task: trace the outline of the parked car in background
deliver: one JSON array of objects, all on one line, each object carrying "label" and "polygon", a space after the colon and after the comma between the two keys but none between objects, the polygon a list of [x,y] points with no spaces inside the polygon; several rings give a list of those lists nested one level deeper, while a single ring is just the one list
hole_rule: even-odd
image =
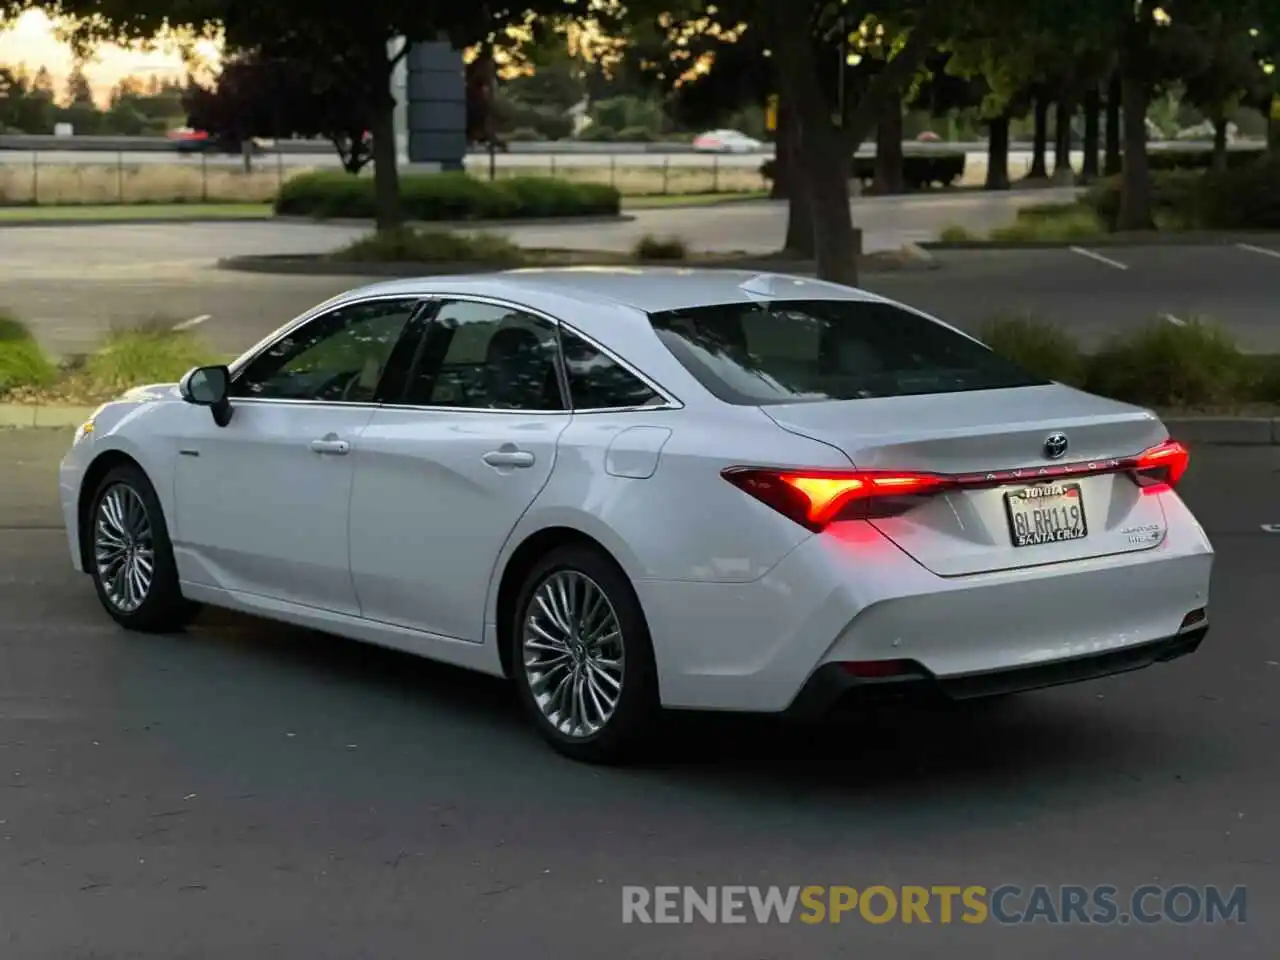
[{"label": "parked car in background", "polygon": [[765,146],[763,142],[750,137],[739,131],[731,130],[714,130],[697,135],[693,141],[693,149],[697,152],[742,154],[762,151]]},{"label": "parked car in background", "polygon": [[[242,143],[231,138],[212,136],[209,132],[188,127],[184,127],[169,131],[166,136],[180,154],[219,153],[238,155],[242,154]],[[264,144],[259,138],[253,138],[249,141],[252,154],[258,155],[264,152]]]}]

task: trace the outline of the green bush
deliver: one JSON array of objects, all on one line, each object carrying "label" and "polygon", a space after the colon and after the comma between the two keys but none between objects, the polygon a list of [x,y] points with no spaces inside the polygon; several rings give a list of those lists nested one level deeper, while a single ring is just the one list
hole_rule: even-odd
[{"label": "green bush", "polygon": [[544,141],[546,138],[536,129],[522,127],[513,130],[506,135],[506,139],[511,142],[535,142]]},{"label": "green bush", "polygon": [[419,230],[403,228],[399,230],[371,233],[330,254],[330,259],[341,261],[404,263],[458,263],[479,261],[499,265],[517,265],[524,261],[521,248],[503,237],[486,233],[466,234],[442,230]]},{"label": "green bush", "polygon": [[657,141],[658,137],[654,131],[645,127],[633,126],[623,128],[619,131],[616,137],[617,142],[628,142],[645,143]]},{"label": "green bush", "polygon": [[657,237],[646,234],[634,245],[632,253],[637,260],[681,261],[688,258],[688,247],[684,240],[677,236]]},{"label": "green bush", "polygon": [[[401,176],[401,198],[404,215],[409,221],[454,221],[562,216],[616,215],[620,208],[620,193],[608,185],[575,183],[544,177],[517,177],[495,181],[481,180],[464,173],[408,174]],[[302,174],[284,183],[275,202],[276,215],[306,216],[321,219],[372,219],[376,212],[373,177],[354,176],[336,170]]]},{"label": "green bush", "polygon": [[[1178,169],[1153,173],[1151,180],[1152,212],[1158,226],[1165,229],[1264,230],[1280,228],[1280,159],[1265,158],[1241,164],[1222,172],[1198,172],[1194,170]],[[1085,195],[1084,201],[1096,211],[1107,229],[1114,229],[1120,206],[1120,179],[1113,177],[1096,183]]]},{"label": "green bush", "polygon": [[943,228],[940,234],[939,239],[944,242],[950,243],[967,242],[975,239],[974,235],[966,228],[960,225],[952,224]]},{"label": "green bush", "polygon": [[1226,332],[1215,324],[1193,319],[1185,325],[1174,325],[1162,320],[1154,320],[1138,331],[1114,338],[1089,360],[1085,388],[1091,392],[1120,400],[1151,406],[1184,407],[1209,407],[1227,405],[1249,396],[1249,363]]},{"label": "green bush", "polygon": [[[1213,155],[1212,150],[1205,148],[1166,148],[1147,151],[1149,168],[1153,171],[1187,170],[1206,171],[1210,169]],[[1265,154],[1265,150],[1259,146],[1228,150],[1227,162],[1229,169],[1252,164]]]},{"label": "green bush", "polygon": [[1106,231],[1099,215],[1090,207],[1079,203],[1035,205],[1018,210],[1013,224],[991,230],[988,239],[995,241],[1071,241],[1093,238]]},{"label": "green bush", "polygon": [[1075,341],[1059,327],[1039,321],[1029,316],[998,316],[989,320],[978,333],[979,338],[997,354],[1017,364],[1029,372],[1051,380],[1079,387],[1084,382],[1084,361]]},{"label": "green bush", "polygon": [[618,133],[617,129],[595,122],[586,127],[576,135],[576,139],[586,142],[611,142],[617,139]]},{"label": "green bush", "polygon": [[0,397],[18,388],[43,388],[52,384],[58,375],[56,368],[24,325],[0,312]]}]

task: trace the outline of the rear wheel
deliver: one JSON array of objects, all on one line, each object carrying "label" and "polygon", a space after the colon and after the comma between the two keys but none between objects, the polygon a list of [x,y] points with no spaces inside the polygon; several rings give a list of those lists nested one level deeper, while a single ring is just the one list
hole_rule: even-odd
[{"label": "rear wheel", "polygon": [[655,665],[651,641],[639,602],[625,574],[602,551],[575,545],[555,549],[531,569],[518,596],[510,637],[513,669],[520,697],[542,736],[555,750],[573,759],[593,763],[618,763],[634,758],[653,736],[660,714]]},{"label": "rear wheel", "polygon": [[137,466],[121,465],[110,470],[95,492],[83,536],[87,537],[89,568],[99,599],[110,616],[125,628],[145,632],[168,632],[182,629],[193,616],[197,608],[182,596],[175,562],[161,505],[147,476]]}]

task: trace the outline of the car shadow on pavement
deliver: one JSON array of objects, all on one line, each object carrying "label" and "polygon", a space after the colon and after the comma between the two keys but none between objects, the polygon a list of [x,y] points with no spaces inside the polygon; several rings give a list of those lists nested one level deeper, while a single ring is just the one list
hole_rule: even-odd
[{"label": "car shadow on pavement", "polygon": [[[770,717],[679,712],[667,716],[651,753],[639,764],[604,776],[679,783],[698,792],[749,791],[761,797],[804,789],[807,803],[839,805],[854,794],[863,799],[928,807],[937,803],[939,790],[980,799],[1052,791],[1059,799],[1112,796],[1119,790],[1155,789],[1170,756],[1186,746],[1156,713],[1112,692],[1123,677],[1054,690],[968,703],[875,707],[832,722],[801,725]],[[264,717],[275,698],[287,695],[297,723],[338,723],[334,716],[381,717],[378,726],[431,748],[442,741],[522,767],[544,763],[549,777],[566,768],[531,731],[509,683],[424,659],[323,634],[216,611],[206,611],[187,636],[130,639],[145,661],[167,661],[163,681],[174,710],[200,709],[207,717],[260,701]],[[222,685],[236,689],[238,704],[209,702],[207,658],[225,673]],[[175,642],[194,659],[175,675],[172,650],[161,652]]]}]

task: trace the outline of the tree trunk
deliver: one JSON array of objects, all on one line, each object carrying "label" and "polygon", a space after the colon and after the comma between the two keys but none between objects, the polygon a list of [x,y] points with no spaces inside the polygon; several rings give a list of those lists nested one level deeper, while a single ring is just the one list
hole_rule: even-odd
[{"label": "tree trunk", "polygon": [[984,190],[1006,190],[1010,188],[1010,183],[1008,167],[1009,151],[1010,118],[1006,113],[989,121],[988,159],[986,180]]},{"label": "tree trunk", "polygon": [[873,193],[885,195],[905,193],[903,145],[904,120],[901,101],[896,99],[889,103],[876,128],[876,153],[873,185]]},{"label": "tree trunk", "polygon": [[1227,137],[1228,121],[1226,117],[1213,119],[1214,134],[1212,162],[1212,169],[1217,172],[1221,172],[1227,170]]},{"label": "tree trunk", "polygon": [[1037,96],[1034,102],[1034,131],[1032,164],[1026,179],[1047,179],[1046,147],[1047,143],[1049,102],[1042,97]]},{"label": "tree trunk", "polygon": [[1120,109],[1121,105],[1121,84],[1119,72],[1115,71],[1109,83],[1106,98],[1104,174],[1109,177],[1120,174],[1122,167]]},{"label": "tree trunk", "polygon": [[376,229],[379,233],[396,230],[403,225],[403,215],[398,174],[398,162],[394,123],[394,103],[388,92],[386,97],[378,98],[371,113],[371,123],[376,221]]},{"label": "tree trunk", "polygon": [[1054,139],[1054,161],[1053,180],[1057,185],[1069,186],[1074,184],[1074,173],[1071,163],[1071,120],[1074,114],[1074,105],[1063,95],[1056,105]]},{"label": "tree trunk", "polygon": [[[785,160],[787,175],[788,220],[783,252],[805,259],[813,259],[815,251],[815,236],[809,194],[801,168],[801,134],[797,112],[789,110],[784,114],[779,110],[779,129],[781,134],[785,117]],[[780,150],[779,159],[784,156]]]},{"label": "tree trunk", "polygon": [[788,199],[791,179],[792,160],[794,135],[790,117],[791,112],[785,103],[780,98],[776,118],[774,175],[771,185],[769,199]]},{"label": "tree trunk", "polygon": [[1096,180],[1099,174],[1099,145],[1101,102],[1100,90],[1095,85],[1086,92],[1084,100],[1084,137],[1081,182],[1086,183]]},{"label": "tree trunk", "polygon": [[815,259],[819,279],[853,286],[857,285],[861,235],[853,226],[848,184],[851,157],[875,127],[889,103],[900,102],[902,89],[926,57],[949,9],[946,0],[929,0],[905,44],[880,73],[874,77],[852,111],[847,111],[842,128],[837,128],[832,121],[832,107],[819,82],[809,21],[778,5],[767,27],[771,32],[782,94],[792,104],[798,119],[799,147],[796,173],[807,190],[813,224]]},{"label": "tree trunk", "polygon": [[1149,103],[1149,92],[1143,79],[1132,66],[1125,70],[1122,62],[1121,86],[1123,149],[1120,207],[1116,227],[1117,231],[1136,231],[1154,229],[1151,211],[1150,181],[1146,144],[1146,116]]}]

